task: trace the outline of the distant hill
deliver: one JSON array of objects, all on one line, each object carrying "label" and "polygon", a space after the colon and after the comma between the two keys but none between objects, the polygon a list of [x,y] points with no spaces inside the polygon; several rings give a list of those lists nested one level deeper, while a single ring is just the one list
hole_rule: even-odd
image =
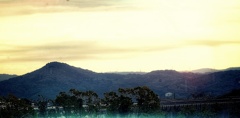
[{"label": "distant hill", "polygon": [[133,74],[142,74],[142,75],[147,73],[145,72],[106,72],[109,73],[120,74],[124,75]]},{"label": "distant hill", "polygon": [[240,67],[230,67],[228,68],[219,70],[210,68],[204,68],[193,70],[190,72],[197,73],[211,73],[221,71],[235,70],[240,70]]},{"label": "distant hill", "polygon": [[201,68],[203,69],[199,69],[191,71],[191,72],[196,73],[210,73],[219,71],[219,70],[208,68]]},{"label": "distant hill", "polygon": [[130,88],[138,86],[147,86],[155,92],[161,97],[164,97],[165,93],[170,92],[175,93],[176,98],[186,98],[193,93],[200,92],[204,92],[208,94],[219,95],[225,94],[233,89],[240,88],[240,70],[235,70],[223,71],[205,74],[194,73],[190,72],[178,72],[174,70],[158,70],[143,74],[143,73],[120,74],[112,73],[98,73],[85,69],[74,67],[64,63],[56,62],[51,62],[39,69],[21,76],[19,76],[0,82],[0,94],[5,96],[11,93],[19,97],[33,99],[37,99],[38,95],[42,95],[48,98],[55,98],[58,93],[62,91],[67,91],[72,88],[74,88],[82,91],[91,90],[97,92],[100,97],[103,96],[103,93],[111,91],[115,91],[119,88]]},{"label": "distant hill", "polygon": [[225,70],[227,71],[222,71],[206,74],[203,75],[198,77],[194,80],[192,84],[196,86],[196,91],[200,92],[204,91],[202,92],[208,93],[214,95],[219,95],[224,94],[231,91],[235,89],[239,89],[240,87],[240,70]]},{"label": "distant hill", "polygon": [[16,77],[17,75],[4,74],[0,74],[0,81],[6,80],[10,78]]},{"label": "distant hill", "polygon": [[240,67],[229,67],[231,68],[224,69],[224,71],[231,70],[240,70]]}]

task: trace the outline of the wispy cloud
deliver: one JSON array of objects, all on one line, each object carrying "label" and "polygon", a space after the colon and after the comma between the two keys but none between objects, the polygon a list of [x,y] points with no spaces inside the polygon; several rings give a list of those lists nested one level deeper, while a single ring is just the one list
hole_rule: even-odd
[{"label": "wispy cloud", "polygon": [[[111,0],[99,0],[101,1],[97,0],[37,0],[39,1],[33,0],[0,0],[1,3],[8,4],[19,4],[26,5],[24,4],[33,5],[45,5],[43,6],[52,5],[67,5],[80,6],[87,7],[104,6],[109,5],[109,4],[114,2]],[[115,3],[118,1],[114,1]]]},{"label": "wispy cloud", "polygon": [[50,61],[55,59],[68,60],[75,60],[96,59],[104,59],[121,58],[125,58],[131,56],[139,55],[150,52],[168,50],[168,49],[177,48],[173,45],[151,46],[141,46],[123,47],[117,46],[101,45],[95,42],[87,42],[81,41],[79,42],[63,42],[51,44],[38,45],[32,46],[29,45],[25,46],[20,46],[8,45],[7,48],[0,50],[0,54],[2,55],[2,58],[0,58],[1,63],[18,61],[16,62],[27,61]]},{"label": "wispy cloud", "polygon": [[35,61],[50,61],[58,59],[63,60],[85,60],[108,59],[131,58],[131,56],[142,55],[147,53],[154,52],[166,51],[166,50],[182,48],[186,46],[190,46],[203,45],[213,47],[224,45],[235,44],[240,44],[240,41],[225,41],[203,40],[197,40],[195,41],[190,41],[179,43],[174,44],[156,45],[152,45],[140,46],[134,45],[131,47],[112,46],[106,45],[102,45],[98,43],[94,42],[81,41],[77,42],[64,42],[48,44],[29,46],[31,45],[23,46],[16,46],[12,45],[6,46],[9,48],[1,49],[0,52],[1,56],[0,61],[2,63],[8,62]]},{"label": "wispy cloud", "polygon": [[134,6],[132,5],[130,5],[125,2],[121,1],[105,0],[43,0],[39,1],[33,0],[11,0],[7,1],[0,1],[0,7],[1,7],[0,11],[0,15],[22,15],[40,13],[47,13],[58,12],[77,11],[90,11],[109,10],[116,10],[120,9],[125,10],[130,8]]},{"label": "wispy cloud", "polygon": [[235,44],[240,44],[240,41],[236,40],[190,40],[186,42],[186,44],[191,45],[203,45],[213,47],[224,45]]}]

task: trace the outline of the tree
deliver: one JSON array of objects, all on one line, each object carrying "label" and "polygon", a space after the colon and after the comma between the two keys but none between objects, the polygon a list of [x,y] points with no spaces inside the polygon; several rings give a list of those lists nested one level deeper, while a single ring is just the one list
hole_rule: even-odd
[{"label": "tree", "polygon": [[77,96],[80,95],[76,93],[81,93],[76,91],[70,90],[69,94],[70,93],[75,93],[70,95],[64,92],[60,92],[56,99],[55,100],[55,101],[58,106],[62,106],[66,114],[66,115],[70,115],[73,111],[75,114],[80,112],[82,109],[83,100]]},{"label": "tree", "polygon": [[83,106],[83,94],[85,93],[74,89],[70,89],[69,91],[71,94],[72,98],[71,98],[74,102],[75,100],[74,105],[75,109],[79,111],[78,112],[82,111],[83,109],[82,104]]},{"label": "tree", "polygon": [[115,92],[107,92],[109,93],[104,93],[105,98],[104,99],[103,101],[107,104],[107,111],[111,114],[118,114],[118,113],[122,114],[126,114],[130,112],[131,110],[132,103],[133,103],[131,98],[121,95],[119,95]]},{"label": "tree", "polygon": [[38,106],[39,112],[41,116],[45,116],[47,111],[47,107],[48,101],[47,99],[40,95],[38,95],[39,97],[37,104]]},{"label": "tree", "polygon": [[119,104],[119,100],[118,97],[119,97],[116,92],[107,92],[109,93],[104,93],[105,98],[104,99],[104,100],[107,105],[107,111],[111,113],[117,113],[118,111]]},{"label": "tree", "polygon": [[119,100],[120,103],[119,110],[120,113],[123,114],[129,113],[131,110],[131,108],[133,104],[132,97],[133,99],[133,89],[129,88],[124,88],[126,89],[120,88],[119,87],[118,91],[120,95]]},{"label": "tree", "polygon": [[153,112],[159,110],[160,106],[160,101],[157,95],[151,90],[148,87],[144,86],[142,87],[137,87],[133,89],[133,93],[138,104],[139,110],[140,112],[144,113],[148,113]]},{"label": "tree", "polygon": [[121,95],[118,99],[119,103],[119,105],[118,110],[120,114],[126,114],[130,112],[131,111],[131,107],[133,103],[131,98]]},{"label": "tree", "polygon": [[75,89],[70,89],[69,92],[70,93],[60,92],[55,101],[59,106],[62,106],[67,115],[71,114],[73,111],[76,114],[85,112],[83,107],[84,103],[85,104],[89,107],[85,108],[85,110],[89,113],[96,113],[98,111],[100,103],[97,93],[96,93],[93,91],[87,91],[85,92],[79,91]]},{"label": "tree", "polygon": [[32,116],[34,112],[32,107],[31,106],[31,102],[29,100],[25,99],[21,99],[16,97],[17,96],[12,95],[8,95],[8,97],[6,98],[2,98],[1,101],[3,102],[1,103],[6,105],[6,108],[0,108],[0,117],[9,118],[22,117],[27,115]]},{"label": "tree", "polygon": [[160,101],[157,95],[151,90],[148,87],[144,86],[142,87],[128,88],[122,89],[124,88],[119,88],[118,90],[118,94],[115,92],[104,93],[106,103],[108,104],[108,111],[112,113],[117,113],[115,112],[122,113],[122,114],[129,113],[132,109],[133,101],[136,101],[138,106],[138,111],[141,113],[149,113],[154,112],[160,109]]},{"label": "tree", "polygon": [[96,113],[98,110],[99,105],[100,105],[97,93],[96,93],[93,91],[86,91],[85,93],[84,91],[84,95],[86,102],[86,103],[88,106],[88,112],[91,113]]}]

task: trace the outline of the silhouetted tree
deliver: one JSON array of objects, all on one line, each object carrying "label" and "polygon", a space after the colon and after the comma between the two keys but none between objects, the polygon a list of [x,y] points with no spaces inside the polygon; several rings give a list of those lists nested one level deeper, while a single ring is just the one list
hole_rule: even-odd
[{"label": "silhouetted tree", "polygon": [[[83,102],[81,98],[78,98],[76,93],[72,95],[70,95],[64,92],[60,92],[56,99],[55,100],[55,101],[58,106],[62,106],[65,112],[65,113],[67,116],[72,114],[73,113],[77,114],[78,113],[82,110],[82,106]],[[69,91],[72,92],[74,91]]]},{"label": "silhouetted tree", "polygon": [[159,110],[160,106],[160,101],[157,95],[158,94],[156,94],[151,90],[147,87],[145,86],[141,87],[137,87],[133,89],[133,93],[135,97],[139,108],[139,112],[143,113],[147,113],[154,112],[158,110]]},{"label": "silhouetted tree", "polygon": [[105,103],[107,104],[107,108],[108,112],[113,113],[118,113],[119,103],[119,97],[116,92],[107,92],[109,93],[104,93],[105,98],[104,99]]},{"label": "silhouetted tree", "polygon": [[131,107],[133,103],[131,98],[127,97],[121,95],[118,99],[119,103],[119,105],[118,110],[120,114],[125,114],[130,112],[131,111]]},{"label": "silhouetted tree", "polygon": [[6,107],[4,108],[0,108],[0,118],[11,118],[22,117],[27,115],[32,116],[34,112],[32,106],[31,108],[31,103],[30,101],[26,99],[22,99],[18,98],[17,97],[13,95],[10,95],[6,98],[1,98],[2,104],[5,103]]},{"label": "silhouetted tree", "polygon": [[138,106],[137,106],[139,110],[137,110],[141,113],[148,113],[157,111],[160,107],[160,101],[157,95],[151,90],[148,87],[144,86],[143,87],[129,88],[124,88],[126,89],[120,88],[118,90],[118,94],[114,92],[105,93],[104,96],[105,96],[105,100],[108,105],[108,111],[112,113],[129,113],[131,110],[133,103],[133,99],[137,102]]},{"label": "silhouetted tree", "polygon": [[40,95],[38,95],[39,99],[38,97],[38,102],[37,103],[40,115],[41,116],[45,116],[47,111],[47,107],[48,101],[47,99]]},{"label": "silhouetted tree", "polygon": [[88,112],[90,113],[94,113],[98,112],[99,108],[98,108],[100,104],[100,99],[98,99],[98,97],[97,93],[96,93],[93,91],[87,91],[83,93],[84,96],[86,101],[86,105],[88,105]]}]

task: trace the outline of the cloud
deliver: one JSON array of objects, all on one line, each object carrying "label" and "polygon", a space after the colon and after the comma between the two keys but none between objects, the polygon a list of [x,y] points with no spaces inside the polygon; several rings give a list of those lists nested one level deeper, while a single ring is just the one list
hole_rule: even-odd
[{"label": "cloud", "polygon": [[185,43],[188,45],[202,45],[214,47],[224,45],[236,44],[240,44],[240,41],[234,40],[190,40]]},{"label": "cloud", "polygon": [[2,64],[3,62],[20,61],[46,61],[54,59],[58,59],[74,60],[91,59],[95,57],[96,59],[96,54],[106,54],[106,53],[110,54],[115,52],[119,52],[118,49],[106,47],[103,47],[92,42],[70,42],[72,43],[67,42],[64,42],[60,43],[49,44],[30,46],[31,45],[23,46],[12,46],[7,48],[9,49],[4,49],[0,50],[1,55],[5,55],[6,57],[5,59],[1,59]]},{"label": "cloud", "polygon": [[172,42],[174,43],[158,44],[134,45],[128,46],[122,45],[107,45],[101,44],[97,42],[91,41],[68,41],[52,43],[33,45],[24,45],[0,44],[2,48],[0,50],[0,63],[12,62],[16,62],[39,61],[46,61],[46,62],[54,60],[66,61],[73,60],[99,60],[118,59],[122,59],[134,57],[143,55],[149,53],[155,53],[168,50],[182,48],[189,46],[195,46],[202,45],[206,46],[215,47],[225,45],[236,44],[240,44],[240,41],[229,40],[229,41],[206,40],[188,40],[190,41]]},{"label": "cloud", "polygon": [[[102,1],[96,0],[37,0],[39,1],[33,0],[6,0],[2,1],[0,0],[1,3],[4,4],[2,3],[9,4],[30,5],[42,6],[43,4],[43,6],[52,5],[52,6],[57,5],[64,5],[81,6],[88,7],[99,6],[104,5],[104,6],[111,3],[112,0],[100,0]],[[116,2],[115,0],[114,2]]]},{"label": "cloud", "polygon": [[13,1],[0,1],[0,8],[1,6],[0,12],[0,16],[13,15],[23,15],[39,13],[43,13],[62,12],[75,11],[79,11],[84,12],[82,11],[87,11],[114,10],[122,9],[123,10],[130,9],[127,7],[133,7],[133,6],[121,1],[103,0],[42,0],[38,1],[34,0],[17,0]]},{"label": "cloud", "polygon": [[173,45],[169,45],[153,46],[150,45],[146,46],[137,46],[137,45],[130,47],[124,47],[121,45],[117,46],[109,45],[102,45],[98,43],[94,42],[83,41],[80,41],[76,42],[63,42],[47,44],[39,45],[29,45],[25,46],[21,45],[22,46],[16,45],[7,45],[3,46],[6,48],[0,50],[0,54],[2,55],[2,59],[0,56],[0,63],[11,62],[33,61],[49,61],[58,59],[65,60],[84,60],[89,59],[87,60],[106,59],[113,59],[130,58],[138,55],[142,55],[146,53],[160,51],[169,50],[167,49],[177,48]]}]

